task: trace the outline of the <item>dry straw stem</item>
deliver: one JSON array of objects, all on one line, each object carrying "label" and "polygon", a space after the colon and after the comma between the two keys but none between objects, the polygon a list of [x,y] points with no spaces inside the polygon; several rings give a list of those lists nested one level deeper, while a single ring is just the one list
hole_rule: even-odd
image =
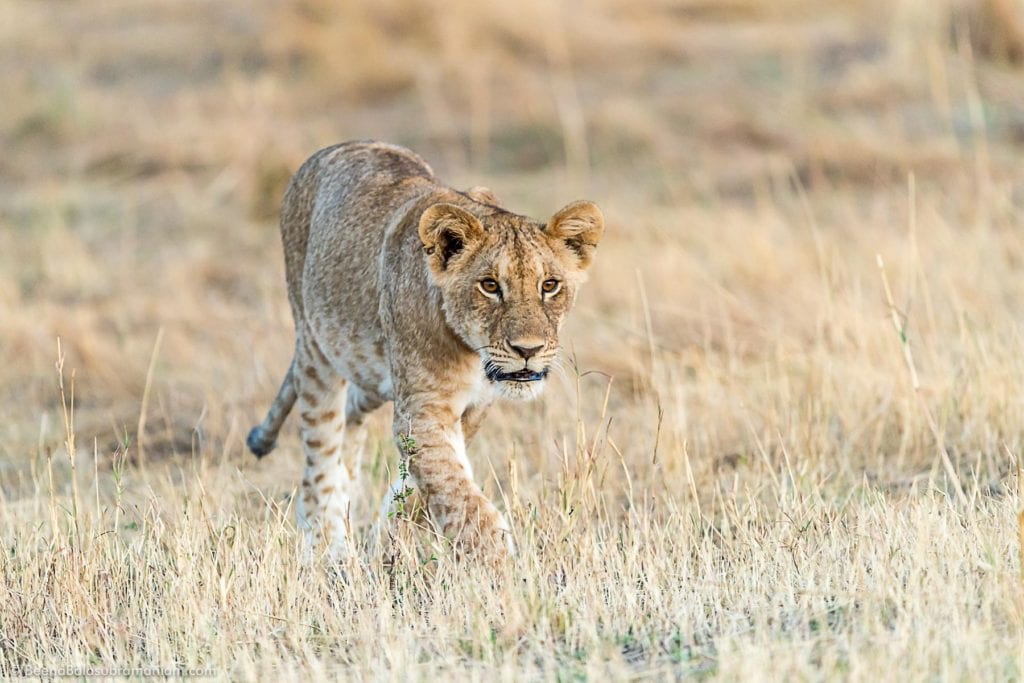
[{"label": "dry straw stem", "polygon": [[150,394],[157,359],[163,336],[163,327],[158,330],[148,367],[140,405],[139,417],[136,432],[137,450],[140,467],[145,467],[145,451],[146,423],[148,415]]},{"label": "dry straw stem", "polygon": [[[960,502],[966,506],[969,502],[964,491],[945,445],[945,439],[927,402],[923,400],[921,387],[907,331],[909,321],[900,314],[896,306],[886,273],[881,253],[875,255],[892,323],[897,335],[910,378],[912,389],[920,400],[920,407],[926,418],[928,426],[935,438],[939,456]],[[910,175],[908,180],[910,201],[911,233],[915,233],[916,217],[915,207],[916,199],[914,175]]]},{"label": "dry straw stem", "polygon": [[[911,380],[912,387],[916,395],[921,398],[921,388],[907,333],[906,322],[902,321],[898,310],[895,305],[886,275],[883,261],[881,255],[877,253],[876,257],[893,325],[898,336]],[[944,437],[927,403],[921,400],[921,408],[927,420],[929,428],[936,440],[939,456],[961,503],[966,505],[968,502],[959,478],[946,449]]]}]

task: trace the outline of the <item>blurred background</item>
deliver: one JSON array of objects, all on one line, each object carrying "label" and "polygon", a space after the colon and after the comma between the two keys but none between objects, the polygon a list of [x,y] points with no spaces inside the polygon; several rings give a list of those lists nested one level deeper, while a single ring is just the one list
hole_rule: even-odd
[{"label": "blurred background", "polygon": [[[984,469],[997,486],[1024,424],[1019,390],[1024,279],[1020,276],[1024,162],[1024,4],[1019,0],[758,1],[754,0],[595,0],[584,2],[164,0],[81,2],[5,0],[0,8],[0,482],[14,499],[27,476],[24,464],[63,442],[57,364],[59,336],[66,383],[73,372],[78,445],[101,456],[222,459],[254,468],[241,438],[268,406],[291,355],[292,331],[275,216],[288,177],[313,151],[344,139],[375,138],[410,146],[456,187],[487,184],[513,209],[542,219],[570,200],[587,196],[603,206],[609,225],[596,267],[567,333],[567,351],[583,378],[567,377],[548,403],[502,409],[484,438],[499,471],[518,448],[544,453],[575,428],[572,416],[617,415],[619,453],[643,475],[656,463],[670,482],[688,448],[699,477],[741,471],[759,449],[775,459],[786,445],[826,469],[900,485],[935,469],[935,435],[917,406],[919,394],[935,413],[958,466]],[[912,343],[923,389],[913,387],[880,282],[875,253],[885,256],[904,336]],[[253,474],[281,484],[297,477],[297,454]],[[373,428],[379,452],[390,458],[386,417]]]},{"label": "blurred background", "polygon": [[[0,624],[0,675],[23,665],[202,665],[234,680],[366,679],[613,680],[637,678],[850,679],[1004,680],[1021,677],[1020,460],[1024,429],[1024,0],[407,0],[0,0]],[[301,448],[292,420],[271,457],[256,461],[243,437],[268,408],[293,353],[276,212],[289,175],[316,149],[354,137],[409,145],[456,188],[487,184],[512,209],[543,220],[572,199],[589,198],[601,205],[608,225],[589,279],[563,332],[565,364],[537,402],[496,406],[469,450],[477,482],[508,514],[521,554],[497,575],[462,562],[412,524],[397,523],[399,558],[342,581],[303,565],[290,495],[301,478]],[[367,491],[350,510],[354,539],[362,541],[397,466],[386,407],[345,448]]]}]

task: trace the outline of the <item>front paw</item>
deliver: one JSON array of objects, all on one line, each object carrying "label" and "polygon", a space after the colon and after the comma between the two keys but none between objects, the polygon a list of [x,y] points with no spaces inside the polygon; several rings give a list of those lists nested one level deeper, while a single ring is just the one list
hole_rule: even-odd
[{"label": "front paw", "polygon": [[468,557],[481,555],[496,559],[500,559],[512,555],[515,551],[508,523],[492,503],[484,495],[476,494],[466,498],[458,511],[454,510],[444,517],[443,532],[453,543],[460,555]]}]

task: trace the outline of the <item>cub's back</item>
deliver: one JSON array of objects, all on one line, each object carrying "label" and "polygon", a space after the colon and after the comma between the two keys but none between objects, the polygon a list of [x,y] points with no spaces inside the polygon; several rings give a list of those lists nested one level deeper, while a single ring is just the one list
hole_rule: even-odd
[{"label": "cub's back", "polygon": [[312,155],[293,176],[282,202],[281,226],[289,298],[297,324],[306,318],[306,302],[302,292],[314,290],[326,299],[322,303],[327,306],[344,305],[355,287],[368,287],[375,278],[373,274],[388,216],[410,197],[436,186],[437,181],[430,166],[414,152],[396,145],[373,141],[351,141],[325,148]]}]

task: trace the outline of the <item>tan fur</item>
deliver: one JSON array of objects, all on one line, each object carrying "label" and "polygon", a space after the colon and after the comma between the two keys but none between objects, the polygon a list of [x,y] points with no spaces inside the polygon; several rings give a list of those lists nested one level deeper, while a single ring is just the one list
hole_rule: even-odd
[{"label": "tan fur", "polygon": [[[260,457],[270,451],[292,405],[298,400],[306,463],[299,508],[310,542],[340,559],[347,554],[348,507],[356,490],[341,451],[343,431],[386,401],[395,401],[393,434],[434,523],[464,550],[505,548],[510,542],[501,515],[475,484],[464,449],[495,397],[527,399],[538,395],[558,350],[558,331],[576,296],[603,230],[601,211],[589,201],[572,203],[543,223],[506,211],[487,187],[458,192],[439,183],[427,163],[409,150],[377,141],[343,143],[317,152],[297,171],[284,197],[281,220],[289,297],[296,324],[296,350],[292,365],[265,420],[249,434],[248,445]],[[544,282],[557,280],[557,292],[544,294]]]}]

